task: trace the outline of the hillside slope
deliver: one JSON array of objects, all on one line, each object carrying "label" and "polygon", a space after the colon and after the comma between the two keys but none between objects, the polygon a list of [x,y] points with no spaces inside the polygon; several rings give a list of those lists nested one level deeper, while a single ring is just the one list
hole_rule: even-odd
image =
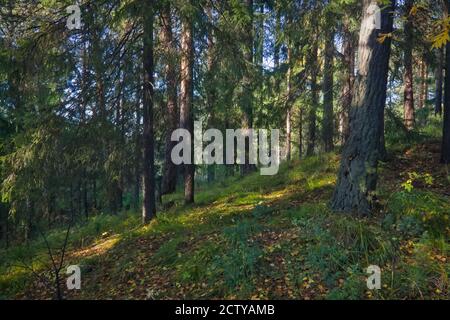
[{"label": "hillside slope", "polygon": [[[173,207],[159,213],[158,218],[148,226],[140,226],[136,212],[114,217],[97,217],[85,225],[72,230],[66,265],[77,264],[82,266],[82,291],[64,291],[67,299],[309,299],[379,299],[396,298],[449,299],[449,245],[450,183],[446,169],[438,164],[439,148],[438,143],[428,142],[395,153],[390,161],[382,166],[378,210],[372,218],[356,218],[329,212],[327,205],[333,191],[339,158],[334,153],[285,164],[276,177],[263,177],[256,174],[242,179],[233,178],[225,182],[201,188],[196,199],[197,205],[190,207],[181,206],[181,195],[176,195],[164,201],[176,203]],[[45,259],[46,252],[41,243],[30,247],[27,253],[35,259],[27,260],[12,251],[5,252],[1,262],[0,289],[4,298],[47,299],[54,297],[53,290],[32,274],[30,266],[40,274],[45,267],[37,258]],[[367,290],[365,269],[370,265],[379,265],[382,270],[382,289],[378,291]],[[52,243],[57,243],[62,237],[55,233]]]}]

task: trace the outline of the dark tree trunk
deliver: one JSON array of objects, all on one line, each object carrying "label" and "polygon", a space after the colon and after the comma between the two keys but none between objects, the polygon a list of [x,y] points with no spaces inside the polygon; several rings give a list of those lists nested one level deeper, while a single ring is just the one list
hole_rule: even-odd
[{"label": "dark tree trunk", "polygon": [[443,75],[443,71],[444,57],[445,57],[443,49],[439,49],[437,66],[436,67],[435,74],[436,82],[435,103],[435,114],[438,115],[442,115],[443,92],[443,84],[444,80]]},{"label": "dark tree trunk", "polygon": [[[181,58],[181,88],[180,117],[180,127],[189,131],[192,137],[191,143],[193,146],[193,120],[192,109],[193,87],[193,59],[194,55],[193,48],[193,28],[192,23],[188,18],[184,17],[182,23],[181,50],[182,51]],[[184,164],[184,180],[185,202],[187,204],[194,203],[194,186],[195,168],[193,162],[193,157],[191,154],[191,164]]]},{"label": "dark tree trunk", "polygon": [[[445,83],[444,90],[445,94],[444,101],[444,113],[443,136],[442,151],[441,162],[445,164],[450,164],[450,42],[448,42],[446,46],[445,71],[446,69],[445,76]],[[446,8],[448,13],[450,10],[450,0],[446,1]]]},{"label": "dark tree trunk", "polygon": [[349,30],[350,26],[349,18],[347,17],[345,21],[344,30],[344,42],[343,46],[344,66],[344,74],[343,79],[344,85],[342,91],[342,109],[340,115],[340,126],[339,124],[341,143],[344,145],[348,138],[349,134],[349,115],[353,99],[353,89],[355,77],[354,78],[355,62],[355,43],[354,37],[351,31]]},{"label": "dark tree trunk", "polygon": [[167,126],[165,149],[165,153],[164,170],[162,182],[162,195],[174,193],[176,191],[177,173],[176,165],[172,162],[171,155],[172,150],[176,143],[176,142],[171,141],[171,134],[177,129],[178,125],[177,94],[177,83],[175,63],[176,63],[176,55],[172,29],[171,8],[168,2],[162,7],[161,20],[162,24],[161,29],[161,41],[164,49],[165,75],[167,90],[167,104],[166,106]]},{"label": "dark tree trunk", "polygon": [[405,37],[404,60],[404,69],[405,67],[404,76],[404,122],[405,126],[408,130],[412,130],[414,128],[415,120],[414,100],[413,77],[412,49],[413,47],[413,18],[410,14],[412,8],[414,4],[414,0],[407,0],[405,6],[405,13],[407,16],[407,20],[405,26]]},{"label": "dark tree trunk", "polygon": [[143,123],[144,125],[143,140],[143,211],[142,215],[143,223],[148,223],[154,216],[156,212],[155,195],[155,178],[154,155],[153,102],[154,95],[153,54],[153,21],[154,21],[152,8],[153,4],[153,0],[147,0],[145,4],[144,17],[144,48],[143,53],[144,83],[143,87],[144,91],[143,100]]},{"label": "dark tree trunk", "polygon": [[359,65],[355,88],[355,98],[352,106],[350,124],[350,135],[343,151],[338,180],[331,206],[334,211],[354,213],[361,215],[367,215],[371,212],[377,184],[377,172],[382,126],[386,97],[388,69],[390,54],[391,43],[390,39],[386,39],[382,44],[377,41],[379,33],[386,34],[392,32],[393,22],[393,17],[391,13],[395,4],[395,0],[391,0],[391,5],[382,9],[382,29],[377,31],[373,16],[366,12],[372,0],[363,0],[363,18],[360,31],[359,50]]},{"label": "dark tree trunk", "polygon": [[324,144],[325,152],[332,152],[334,145],[333,141],[334,131],[334,122],[333,99],[333,86],[334,88],[333,73],[334,39],[334,33],[332,29],[328,31],[326,40],[325,49],[324,69],[323,90],[323,104],[324,108],[323,131],[323,140]]}]

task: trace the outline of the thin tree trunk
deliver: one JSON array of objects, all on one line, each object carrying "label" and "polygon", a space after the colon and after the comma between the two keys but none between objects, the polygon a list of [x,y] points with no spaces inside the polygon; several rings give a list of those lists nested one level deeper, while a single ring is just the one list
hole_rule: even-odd
[{"label": "thin tree trunk", "polygon": [[331,28],[328,32],[326,40],[325,49],[324,73],[323,86],[323,102],[324,108],[323,131],[323,140],[324,144],[325,152],[332,152],[334,145],[333,141],[334,133],[334,125],[333,96],[333,89],[334,85],[333,76],[333,72],[334,64],[333,66],[334,46],[334,32]]},{"label": "thin tree trunk", "polygon": [[344,42],[343,46],[344,66],[344,78],[343,80],[344,84],[342,92],[342,109],[340,115],[340,125],[339,123],[341,143],[343,146],[347,140],[349,136],[349,115],[353,99],[353,89],[355,77],[354,78],[355,62],[355,50],[354,39],[353,34],[349,31],[350,25],[348,16],[345,21],[344,30]]},{"label": "thin tree trunk", "polygon": [[289,66],[287,74],[287,80],[286,109],[287,109],[286,116],[286,158],[289,162],[291,159],[291,145],[292,133],[291,126],[292,128],[291,121],[292,115],[291,97],[292,85],[291,81],[292,73],[292,65],[291,67],[292,59],[292,54],[291,43],[289,43],[287,53],[287,62]]},{"label": "thin tree trunk", "polygon": [[428,95],[428,66],[425,60],[425,58],[422,58],[420,65],[420,87],[419,98],[418,109],[422,109],[426,107],[426,103]]},{"label": "thin tree trunk", "polygon": [[144,149],[143,160],[143,211],[142,215],[143,223],[147,223],[153,218],[156,213],[155,194],[155,179],[154,156],[153,101],[154,96],[153,51],[153,0],[147,0],[145,4],[144,27],[144,44],[143,57],[144,79],[143,118],[144,127],[143,138],[143,145]]},{"label": "thin tree trunk", "polygon": [[[248,19],[244,28],[245,32],[244,36],[244,57],[246,64],[246,69],[242,80],[243,90],[242,96],[243,119],[243,128],[248,129],[253,128],[253,92],[252,69],[254,53],[253,54],[254,40],[254,36],[253,23],[254,19],[253,6],[253,0],[245,0],[248,18]],[[241,171],[241,175],[245,175],[255,170],[255,166],[250,164],[249,149],[249,143],[245,147],[245,164],[240,166]]]},{"label": "thin tree trunk", "polygon": [[277,7],[275,10],[276,10],[275,24],[275,34],[274,53],[274,65],[276,69],[278,69],[280,64],[280,45],[279,41],[281,29],[281,15],[280,8]]},{"label": "thin tree trunk", "polygon": [[[207,64],[206,87],[206,107],[208,111],[209,119],[208,124],[208,128],[215,127],[216,123],[215,111],[214,106],[217,94],[216,90],[215,75],[215,48],[213,28],[214,20],[212,6],[208,6],[206,9],[206,13],[210,24],[207,31]],[[215,165],[208,165],[207,170],[207,179],[208,183],[214,182],[215,178]]]},{"label": "thin tree trunk", "polygon": [[371,212],[374,200],[377,183],[377,173],[381,135],[381,131],[386,99],[388,70],[391,47],[391,39],[387,39],[381,44],[377,40],[380,33],[389,34],[393,29],[393,19],[392,12],[395,5],[395,0],[391,0],[391,4],[382,9],[381,16],[382,30],[377,30],[374,21],[375,17],[367,11],[372,0],[363,0],[363,18],[361,26],[359,45],[359,65],[357,78],[355,86],[355,98],[352,106],[350,124],[350,135],[343,151],[337,184],[331,206],[334,211],[354,213],[361,215],[367,215]]},{"label": "thin tree trunk", "polygon": [[[142,166],[142,150],[141,127],[141,99],[139,99],[136,106],[136,112],[135,135],[135,156],[134,179],[134,209],[137,210],[139,206],[142,178],[141,170]],[[141,96],[141,94],[138,95]]]},{"label": "thin tree trunk", "polygon": [[413,47],[413,17],[409,14],[414,4],[414,0],[406,0],[405,11],[407,15],[407,21],[405,25],[405,38],[404,61],[404,69],[405,67],[404,76],[404,122],[405,126],[408,130],[412,130],[414,128],[415,120],[414,100],[413,77],[412,49]]},{"label": "thin tree trunk", "polygon": [[[441,162],[445,164],[450,164],[450,42],[448,42],[446,46],[445,71],[446,69],[445,76],[445,81],[444,90],[445,94],[444,103],[444,113],[443,136],[442,151]],[[450,10],[450,0],[446,0],[446,9],[448,13]]]},{"label": "thin tree trunk", "polygon": [[299,142],[298,140],[299,146],[299,159],[302,159],[303,155],[303,107],[300,107],[299,114],[299,126],[298,130],[299,138],[298,136]]},{"label": "thin tree trunk", "polygon": [[308,124],[309,128],[308,133],[307,156],[311,156],[314,154],[316,146],[316,123],[317,117],[318,97],[319,85],[318,87],[317,79],[319,70],[318,63],[318,52],[317,39],[315,39],[310,58],[311,74],[311,105],[309,111],[308,120]]},{"label": "thin tree trunk", "polygon": [[[181,56],[181,88],[180,117],[180,127],[188,130],[192,138],[190,143],[193,144],[193,117],[192,112],[193,82],[193,27],[192,23],[188,18],[184,17],[182,23],[181,49],[182,53]],[[184,164],[184,179],[185,203],[189,204],[194,202],[194,184],[195,168],[193,162],[193,158],[191,155],[191,164]]]},{"label": "thin tree trunk", "polygon": [[438,57],[438,61],[435,72],[436,83],[435,104],[435,114],[438,115],[442,115],[443,92],[443,84],[444,80],[443,75],[444,75],[443,71],[444,59],[444,49],[439,49]]},{"label": "thin tree trunk", "polygon": [[84,214],[87,221],[89,217],[89,211],[88,194],[88,186],[86,178],[84,179],[83,190],[83,194],[84,210]]},{"label": "thin tree trunk", "polygon": [[164,51],[165,67],[165,75],[167,90],[167,104],[166,106],[167,126],[165,149],[165,153],[164,170],[162,184],[162,195],[174,193],[176,189],[177,175],[177,169],[171,158],[171,154],[173,147],[177,144],[171,138],[172,133],[177,129],[178,125],[177,94],[177,83],[175,63],[176,63],[176,55],[172,29],[171,9],[168,1],[162,8],[161,19],[162,24],[161,31],[161,40]]}]

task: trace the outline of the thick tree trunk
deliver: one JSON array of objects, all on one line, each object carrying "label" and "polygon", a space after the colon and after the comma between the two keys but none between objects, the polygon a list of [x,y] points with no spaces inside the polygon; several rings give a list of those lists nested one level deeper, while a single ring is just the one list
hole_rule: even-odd
[{"label": "thick tree trunk", "polygon": [[444,51],[443,49],[439,49],[437,66],[436,67],[435,74],[436,82],[435,103],[435,114],[438,115],[442,115],[443,92],[443,81],[444,83],[443,74],[444,55]]},{"label": "thick tree trunk", "polygon": [[161,40],[164,51],[165,71],[165,76],[167,88],[167,103],[166,108],[167,124],[166,126],[167,130],[166,134],[165,153],[164,169],[161,194],[163,195],[167,194],[174,193],[176,189],[177,171],[176,165],[172,162],[171,155],[172,150],[176,143],[171,140],[172,133],[177,129],[178,125],[177,94],[177,84],[175,63],[176,61],[176,55],[174,42],[173,38],[171,12],[170,5],[168,2],[162,7],[161,19],[162,23],[161,30]]},{"label": "thick tree trunk", "polygon": [[[193,28],[192,23],[188,18],[184,18],[182,22],[181,48],[182,52],[181,57],[181,87],[180,116],[180,127],[189,131],[192,137],[191,142],[193,146],[193,117],[192,112],[193,82]],[[185,203],[189,204],[194,202],[194,184],[195,168],[193,162],[193,158],[191,155],[191,164],[184,164],[184,179]]]},{"label": "thick tree trunk", "polygon": [[334,134],[334,122],[333,99],[333,88],[334,84],[333,77],[333,72],[334,42],[334,32],[331,28],[328,32],[326,40],[325,49],[324,69],[323,90],[323,105],[324,109],[323,130],[323,140],[325,152],[329,152],[333,150],[334,146],[333,140]]},{"label": "thick tree trunk", "polygon": [[153,65],[154,61],[153,42],[153,0],[146,0],[144,13],[144,36],[143,65],[144,69],[143,118],[144,129],[143,136],[143,208],[142,217],[143,223],[147,223],[153,218],[156,213],[155,194],[155,178],[154,155],[153,101],[154,95],[154,84]]},{"label": "thick tree trunk", "polygon": [[[445,94],[444,101],[444,113],[443,136],[442,151],[441,162],[445,164],[450,164],[450,42],[448,42],[446,46],[445,71],[446,69],[445,76],[445,83],[444,90]],[[446,7],[448,13],[450,10],[450,0],[446,1]]]},{"label": "thick tree trunk", "polygon": [[349,31],[349,18],[345,19],[344,34],[344,39],[343,50],[344,62],[344,74],[343,81],[344,85],[342,91],[342,109],[340,115],[340,121],[339,128],[340,132],[341,144],[344,145],[348,138],[349,134],[349,115],[353,99],[353,89],[355,77],[354,75],[355,65],[355,47],[353,34]]},{"label": "thick tree trunk", "polygon": [[370,214],[375,194],[377,182],[377,170],[381,137],[381,131],[386,99],[388,69],[390,54],[391,42],[388,38],[382,43],[377,41],[380,33],[388,34],[392,31],[393,23],[392,11],[396,0],[391,0],[391,5],[383,8],[381,15],[381,30],[377,30],[374,22],[375,16],[367,12],[372,0],[363,0],[363,18],[360,31],[359,50],[359,65],[355,88],[355,98],[352,106],[350,124],[350,135],[343,151],[338,180],[331,206],[334,211],[354,213],[361,215]]},{"label": "thick tree trunk", "polygon": [[405,6],[405,13],[407,16],[407,20],[405,24],[405,38],[404,61],[404,69],[405,67],[404,76],[404,122],[405,126],[408,130],[412,130],[414,128],[415,120],[414,99],[413,80],[414,82],[413,75],[412,50],[413,46],[413,17],[409,14],[414,4],[414,0],[407,0]]}]

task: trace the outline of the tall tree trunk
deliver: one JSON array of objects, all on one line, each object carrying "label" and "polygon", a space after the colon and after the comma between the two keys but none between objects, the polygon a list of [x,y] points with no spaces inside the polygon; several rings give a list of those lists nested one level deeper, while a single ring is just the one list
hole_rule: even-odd
[{"label": "tall tree trunk", "polygon": [[281,33],[280,35],[281,29],[281,15],[280,8],[276,6],[275,10],[276,10],[275,16],[276,14],[275,21],[275,33],[274,54],[274,65],[276,69],[278,69],[280,65],[280,42],[279,44]]},{"label": "tall tree trunk", "polygon": [[178,125],[177,94],[177,85],[176,70],[175,66],[176,58],[175,46],[173,38],[172,27],[171,10],[169,2],[163,5],[161,16],[161,20],[162,24],[161,29],[161,40],[164,51],[165,67],[165,75],[167,90],[167,98],[166,113],[167,119],[166,126],[167,130],[166,135],[164,168],[161,193],[162,195],[174,193],[176,189],[177,171],[176,165],[172,162],[171,155],[172,150],[176,143],[171,140],[172,133],[177,129]]},{"label": "tall tree trunk", "polygon": [[[181,48],[181,87],[180,116],[180,127],[189,131],[192,137],[191,144],[193,144],[193,120],[192,109],[193,87],[193,57],[194,53],[193,48],[193,27],[192,23],[188,17],[184,17],[182,21]],[[191,164],[184,164],[184,179],[185,203],[189,204],[194,202],[194,183],[195,169],[192,154],[191,157]]]},{"label": "tall tree trunk", "polygon": [[404,60],[404,69],[405,67],[404,76],[404,122],[405,126],[408,130],[412,130],[414,128],[415,120],[414,99],[413,80],[414,82],[413,75],[412,50],[413,46],[413,18],[410,14],[412,8],[414,4],[414,0],[407,0],[405,6],[405,12],[407,16],[407,20],[405,26],[405,37]]},{"label": "tall tree trunk", "polygon": [[[244,27],[245,34],[243,35],[244,41],[244,57],[246,64],[246,69],[242,80],[243,90],[242,96],[243,119],[242,127],[246,129],[249,129],[253,127],[253,88],[252,71],[254,52],[254,31],[253,25],[254,19],[253,4],[253,0],[245,0],[248,18]],[[245,147],[245,164],[240,166],[241,171],[241,175],[245,175],[255,170],[255,166],[250,164],[249,149],[249,143]]]},{"label": "tall tree trunk", "polygon": [[421,60],[420,65],[420,88],[418,105],[418,109],[422,109],[426,107],[426,103],[428,95],[428,68],[427,61],[426,63],[424,56]]},{"label": "tall tree trunk", "polygon": [[353,99],[353,89],[355,77],[354,75],[355,65],[355,49],[354,38],[353,34],[350,30],[350,24],[348,16],[345,20],[344,29],[344,42],[343,46],[344,66],[344,70],[343,81],[344,83],[342,91],[342,109],[340,115],[340,122],[339,126],[341,142],[343,146],[348,139],[349,133],[349,115]]},{"label": "tall tree trunk", "polygon": [[[442,151],[441,162],[445,164],[450,164],[450,42],[448,42],[446,46],[445,71],[446,69],[445,76],[445,85],[444,90],[445,94],[444,103],[444,113],[443,136]],[[450,10],[450,0],[446,0],[446,11],[449,12]]]},{"label": "tall tree trunk", "polygon": [[332,152],[334,145],[333,141],[334,133],[334,122],[333,99],[333,89],[334,85],[333,72],[334,64],[333,66],[334,48],[334,32],[332,28],[328,31],[326,40],[325,49],[323,89],[323,102],[324,108],[323,131],[323,140],[324,144],[325,152]]},{"label": "tall tree trunk", "polygon": [[391,13],[394,9],[395,0],[391,0],[391,4],[382,9],[381,16],[381,30],[377,30],[374,22],[375,16],[367,12],[372,0],[363,0],[363,19],[361,25],[359,45],[359,65],[355,88],[355,98],[352,106],[350,124],[350,135],[343,151],[338,180],[331,206],[334,211],[355,213],[361,215],[370,214],[374,200],[378,177],[377,173],[381,135],[381,131],[386,99],[388,70],[391,47],[391,42],[388,38],[382,43],[377,41],[379,34],[389,34],[393,28],[393,17]]},{"label": "tall tree trunk", "polygon": [[291,122],[292,114],[291,97],[292,85],[291,80],[292,82],[292,53],[291,44],[292,43],[288,42],[287,57],[287,62],[289,66],[287,74],[287,80],[286,109],[287,109],[286,116],[286,158],[289,162],[291,159],[291,152],[292,126]]},{"label": "tall tree trunk", "polygon": [[299,151],[299,159],[302,159],[303,155],[303,107],[300,107],[299,114],[299,126],[298,130],[299,138],[298,136],[299,142],[298,140],[299,147],[298,145]]},{"label": "tall tree trunk", "polygon": [[[139,98],[136,104],[135,121],[135,142],[134,151],[135,155],[134,172],[134,189],[133,206],[136,211],[139,207],[140,196],[142,179],[142,146],[141,123],[141,98]],[[143,96],[141,92],[137,95],[140,97]]]},{"label": "tall tree trunk", "polygon": [[315,39],[314,42],[315,43],[310,54],[310,60],[309,65],[311,68],[311,105],[309,110],[308,119],[308,126],[309,128],[308,133],[307,156],[311,156],[314,154],[316,145],[316,129],[317,131],[316,123],[317,117],[318,95],[319,87],[317,81],[319,71],[318,62],[318,50],[317,39]]},{"label": "tall tree trunk", "polygon": [[[208,111],[209,119],[208,124],[208,128],[215,127],[216,123],[215,111],[214,106],[217,94],[216,89],[215,74],[215,48],[213,28],[214,22],[214,18],[212,6],[208,6],[206,9],[206,13],[209,21],[209,26],[207,32],[207,62],[206,87],[206,107]],[[207,170],[207,181],[210,183],[215,180],[215,165],[208,165]]]},{"label": "tall tree trunk", "polygon": [[443,71],[444,59],[445,55],[444,54],[444,49],[439,49],[438,56],[438,60],[435,72],[436,83],[435,102],[435,114],[438,115],[442,115],[443,90],[443,84],[444,80],[443,75],[444,75]]},{"label": "tall tree trunk", "polygon": [[155,178],[154,155],[154,142],[153,113],[154,83],[153,66],[154,62],[153,41],[153,24],[154,20],[153,13],[153,0],[145,0],[144,21],[144,48],[143,53],[144,83],[143,88],[144,92],[143,99],[143,123],[144,125],[143,140],[143,208],[142,217],[143,223],[147,223],[153,218],[156,213],[155,194]]}]

